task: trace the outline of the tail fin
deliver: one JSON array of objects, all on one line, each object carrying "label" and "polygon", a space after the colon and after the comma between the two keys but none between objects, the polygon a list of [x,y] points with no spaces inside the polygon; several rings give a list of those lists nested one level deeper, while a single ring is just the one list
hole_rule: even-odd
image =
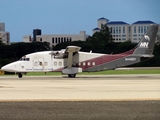
[{"label": "tail fin", "polygon": [[155,41],[158,30],[158,25],[156,24],[152,24],[149,28],[145,35],[144,35],[137,46],[137,47],[134,52],[133,54],[137,54],[148,55],[152,55],[154,49]]}]

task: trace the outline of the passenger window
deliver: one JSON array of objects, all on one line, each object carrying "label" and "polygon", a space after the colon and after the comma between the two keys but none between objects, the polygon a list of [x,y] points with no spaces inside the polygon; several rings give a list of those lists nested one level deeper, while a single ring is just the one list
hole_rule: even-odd
[{"label": "passenger window", "polygon": [[88,62],[88,66],[90,66],[90,62]]},{"label": "passenger window", "polygon": [[42,66],[42,62],[39,62],[39,65]]},{"label": "passenger window", "polygon": [[46,62],[44,62],[44,65],[47,66],[49,64]]},{"label": "passenger window", "polygon": [[92,65],[95,66],[95,62],[92,62]]},{"label": "passenger window", "polygon": [[62,66],[62,62],[59,62],[59,66]]},{"label": "passenger window", "polygon": [[83,62],[83,66],[87,65],[85,64],[87,63]]},{"label": "passenger window", "polygon": [[54,65],[57,66],[57,62],[54,62]]}]

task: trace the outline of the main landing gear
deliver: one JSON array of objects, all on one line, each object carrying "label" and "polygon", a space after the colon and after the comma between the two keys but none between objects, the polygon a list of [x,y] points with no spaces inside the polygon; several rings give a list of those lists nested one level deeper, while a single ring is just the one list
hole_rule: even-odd
[{"label": "main landing gear", "polygon": [[68,74],[68,77],[73,78],[77,77],[76,76],[76,74]]},{"label": "main landing gear", "polygon": [[22,73],[18,73],[18,77],[21,78],[22,78],[23,74],[22,76]]},{"label": "main landing gear", "polygon": [[[76,74],[68,74],[68,77],[71,78],[75,78],[76,76]],[[23,77],[23,74],[22,73],[18,73],[18,77],[21,78]]]}]

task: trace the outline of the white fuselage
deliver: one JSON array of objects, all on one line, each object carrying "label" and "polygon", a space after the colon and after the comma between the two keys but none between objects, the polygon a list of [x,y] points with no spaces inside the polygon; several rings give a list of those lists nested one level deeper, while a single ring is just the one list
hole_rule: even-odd
[{"label": "white fuselage", "polygon": [[[37,52],[29,54],[28,54],[24,56],[18,61],[11,63],[3,67],[2,66],[2,70],[10,72],[19,72],[23,73],[30,72],[42,72],[57,71],[61,71],[65,68],[67,67],[67,59],[69,58],[57,58],[50,54],[52,52],[50,51],[45,51],[43,52]],[[95,66],[95,64],[94,62],[90,63],[84,62],[90,59],[93,59],[101,56],[105,54],[101,54],[92,53],[82,52],[77,52],[73,57],[73,61],[72,65],[75,66]]]}]

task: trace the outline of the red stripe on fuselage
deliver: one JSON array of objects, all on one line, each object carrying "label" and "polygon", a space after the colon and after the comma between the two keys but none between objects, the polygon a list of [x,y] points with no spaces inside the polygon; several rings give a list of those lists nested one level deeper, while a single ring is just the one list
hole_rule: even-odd
[{"label": "red stripe on fuselage", "polygon": [[[103,55],[103,56],[92,59],[85,61],[81,62],[81,65],[78,67],[80,67],[84,70],[90,68],[94,66],[96,66],[109,62],[122,58],[130,55],[134,52],[135,49],[133,49],[131,50],[123,53],[117,54],[112,54],[108,55],[107,53],[107,55]],[[92,64],[94,61],[95,65]],[[82,64],[85,62],[85,65]],[[87,64],[90,63],[90,65]]]},{"label": "red stripe on fuselage", "polygon": [[[123,53],[117,54],[108,54],[95,58],[80,62],[81,63],[79,67],[83,69],[83,70],[93,67],[103,64],[109,62],[122,58],[130,55],[133,54],[133,53],[135,49],[133,49],[131,50]],[[60,68],[55,70],[53,71],[61,71],[65,68]],[[95,65],[92,64],[94,61]],[[85,61],[85,65],[83,64]],[[90,64],[91,65],[88,64],[89,62]]]}]

